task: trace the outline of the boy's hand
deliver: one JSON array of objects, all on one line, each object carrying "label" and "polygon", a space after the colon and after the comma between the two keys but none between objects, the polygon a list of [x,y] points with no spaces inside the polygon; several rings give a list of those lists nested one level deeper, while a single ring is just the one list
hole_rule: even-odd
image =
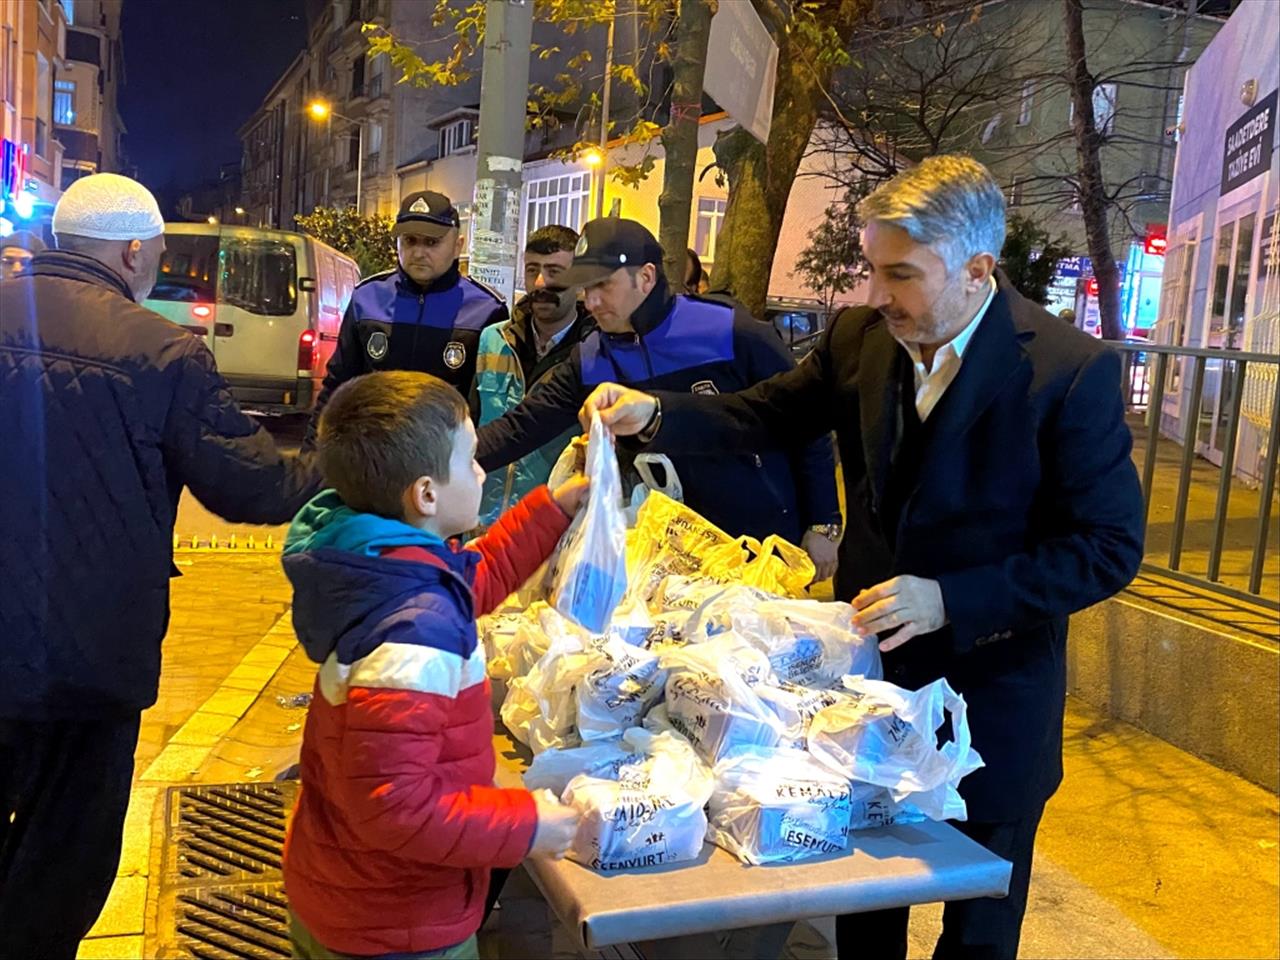
[{"label": "boy's hand", "polygon": [[589,487],[589,479],[580,475],[572,478],[552,492],[552,497],[563,512],[571,518],[577,514],[586,500]]},{"label": "boy's hand", "polygon": [[528,856],[561,859],[568,852],[576,834],[579,816],[575,808],[563,804],[548,790],[533,791],[538,820],[532,845]]}]

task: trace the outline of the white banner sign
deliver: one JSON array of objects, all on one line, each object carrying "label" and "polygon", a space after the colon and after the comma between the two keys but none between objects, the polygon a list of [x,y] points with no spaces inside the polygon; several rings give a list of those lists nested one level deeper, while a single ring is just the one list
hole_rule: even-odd
[{"label": "white banner sign", "polygon": [[704,81],[704,89],[736,122],[762,142],[768,141],[775,89],[778,48],[749,0],[722,0],[712,20]]}]

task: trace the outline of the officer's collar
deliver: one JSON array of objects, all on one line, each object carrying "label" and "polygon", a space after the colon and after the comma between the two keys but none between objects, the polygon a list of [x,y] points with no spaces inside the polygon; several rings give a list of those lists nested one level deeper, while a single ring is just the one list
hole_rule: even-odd
[{"label": "officer's collar", "polygon": [[655,286],[631,316],[631,325],[638,336],[645,336],[664,321],[672,308],[674,299],[664,275],[659,272]]},{"label": "officer's collar", "polygon": [[440,292],[451,288],[460,281],[459,261],[455,259],[447,271],[425,286],[418,283],[404,271],[402,266],[397,265],[397,271],[400,285],[414,294],[426,294]]}]

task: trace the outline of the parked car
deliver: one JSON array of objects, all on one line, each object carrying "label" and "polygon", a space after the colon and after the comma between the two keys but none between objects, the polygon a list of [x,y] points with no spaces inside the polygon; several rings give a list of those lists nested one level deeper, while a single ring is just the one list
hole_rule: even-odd
[{"label": "parked car", "polygon": [[201,223],[166,223],[166,248],[155,287],[144,305],[204,337],[239,404],[262,414],[307,413],[312,409],[330,357],[336,347],[341,321],[360,273],[353,260],[312,237],[293,232]]},{"label": "parked car", "polygon": [[772,324],[786,345],[794,350],[798,344],[803,346],[824,329],[828,320],[827,308],[821,301],[815,300],[783,298],[769,298],[766,303],[765,320]]}]

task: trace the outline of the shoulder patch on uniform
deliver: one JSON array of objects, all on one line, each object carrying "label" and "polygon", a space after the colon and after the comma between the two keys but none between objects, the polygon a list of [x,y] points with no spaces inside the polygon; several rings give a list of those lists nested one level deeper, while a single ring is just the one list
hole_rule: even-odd
[{"label": "shoulder patch on uniform", "polygon": [[394,268],[389,270],[377,273],[361,279],[355,286],[358,288],[372,282],[386,279],[397,272]]}]

